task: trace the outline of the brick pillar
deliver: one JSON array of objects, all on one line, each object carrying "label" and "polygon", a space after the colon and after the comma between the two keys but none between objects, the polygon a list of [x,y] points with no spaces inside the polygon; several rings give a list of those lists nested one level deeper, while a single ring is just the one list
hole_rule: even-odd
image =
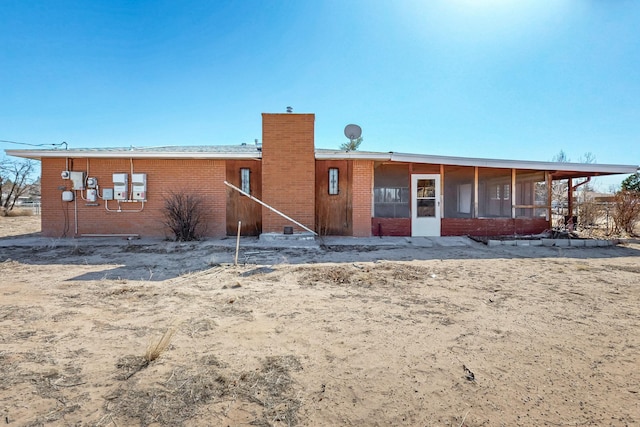
[{"label": "brick pillar", "polygon": [[214,237],[222,237],[226,236],[226,208],[227,198],[226,191],[227,187],[223,184],[226,179],[226,164],[224,160],[214,160],[211,170],[211,179],[208,186],[208,192],[211,198],[211,202],[213,205],[211,212],[212,219],[208,225],[207,234]]},{"label": "brick pillar", "polygon": [[66,183],[60,176],[61,171],[67,170],[65,159],[49,158],[43,158],[41,161],[41,233],[43,237],[73,237],[73,225],[69,226],[69,222],[73,223],[73,209],[69,207],[69,202],[61,202],[62,192],[58,187]]},{"label": "brick pillar", "polygon": [[353,174],[352,193],[353,237],[371,237],[371,231],[372,205],[373,171],[373,161],[361,160],[359,161],[353,161]]},{"label": "brick pillar", "polygon": [[[315,227],[315,187],[314,114],[271,114],[263,113],[262,156],[262,201],[311,229]],[[263,206],[262,211],[262,231],[283,233],[283,226],[294,226],[295,231],[305,231]]]}]

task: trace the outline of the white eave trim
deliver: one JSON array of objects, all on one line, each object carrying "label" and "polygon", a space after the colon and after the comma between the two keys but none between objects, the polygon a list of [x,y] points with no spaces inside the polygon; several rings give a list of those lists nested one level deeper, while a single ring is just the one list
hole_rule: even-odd
[{"label": "white eave trim", "polygon": [[637,165],[622,165],[571,163],[530,161],[510,160],[441,156],[398,153],[390,152],[390,153],[330,151],[320,151],[315,154],[317,160],[340,160],[351,159],[383,161],[461,166],[481,167],[528,170],[557,171],[578,172],[608,174],[632,174],[639,170]]},{"label": "white eave trim", "polygon": [[336,151],[334,152],[328,151],[315,152],[315,158],[318,160],[341,160],[350,159],[363,160],[386,161],[391,161],[392,153],[379,153],[369,152],[347,151]]},{"label": "white eave trim", "polygon": [[196,152],[158,152],[131,150],[107,151],[89,151],[67,150],[54,151],[52,150],[5,150],[6,154],[11,156],[34,159],[51,158],[118,158],[149,159],[260,159],[263,153]]},{"label": "white eave trim", "polygon": [[446,165],[487,167],[496,168],[542,170],[555,171],[586,172],[592,172],[614,174],[627,174],[634,173],[639,170],[637,165],[617,165],[590,163],[591,164],[579,163],[545,162],[533,161],[509,160],[475,158],[440,156],[423,155],[396,153],[391,153],[391,161],[417,163],[441,164]]},{"label": "white eave trim", "polygon": [[[384,161],[462,166],[555,171],[580,172],[603,174],[635,174],[640,168],[636,165],[619,165],[549,162],[510,160],[441,156],[398,153],[323,150],[315,152],[315,159],[320,160],[361,160]],[[151,159],[262,159],[262,153],[224,152],[208,152],[166,151],[162,152],[138,150],[104,150],[96,149],[95,151],[89,150],[5,150],[7,155],[38,160],[44,158],[118,158]]]}]

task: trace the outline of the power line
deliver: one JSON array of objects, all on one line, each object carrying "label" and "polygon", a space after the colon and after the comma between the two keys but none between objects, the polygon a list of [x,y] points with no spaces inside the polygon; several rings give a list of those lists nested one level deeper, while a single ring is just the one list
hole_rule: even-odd
[{"label": "power line", "polygon": [[30,146],[39,147],[47,146],[60,147],[64,146],[65,150],[67,149],[68,144],[64,141],[60,143],[54,144],[34,144],[21,142],[6,140],[0,140],[0,142],[9,143],[13,144]]}]

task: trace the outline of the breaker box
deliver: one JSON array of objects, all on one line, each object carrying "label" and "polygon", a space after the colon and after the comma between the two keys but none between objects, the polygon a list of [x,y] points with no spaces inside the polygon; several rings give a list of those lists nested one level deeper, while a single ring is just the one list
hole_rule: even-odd
[{"label": "breaker box", "polygon": [[128,174],[124,173],[113,173],[113,180],[114,190],[113,198],[116,200],[128,200]]},{"label": "breaker box", "polygon": [[85,175],[84,172],[80,172],[72,171],[70,173],[69,171],[70,177],[71,182],[72,180],[72,190],[84,190],[85,188],[84,183],[84,179]]},{"label": "breaker box", "polygon": [[146,190],[147,192],[146,185],[147,187],[146,180],[146,173],[134,173],[131,175],[132,185],[132,199],[138,201],[146,201]]}]

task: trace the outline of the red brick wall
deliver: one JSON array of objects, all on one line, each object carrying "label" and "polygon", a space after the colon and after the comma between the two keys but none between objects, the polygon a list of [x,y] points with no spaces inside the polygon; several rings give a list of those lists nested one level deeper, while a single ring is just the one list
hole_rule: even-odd
[{"label": "red brick wall", "polygon": [[[263,113],[262,146],[262,193],[264,202],[311,229],[315,228],[315,185],[314,114],[271,114]],[[283,233],[283,226],[293,226],[295,231],[305,231],[263,206],[262,211],[262,231]]]},{"label": "red brick wall", "polygon": [[373,161],[365,160],[355,160],[353,163],[353,181],[352,186],[353,236],[356,237],[371,237],[371,232],[373,175]]},{"label": "red brick wall", "polygon": [[[188,191],[202,196],[204,216],[202,223],[206,228],[202,230],[203,236],[225,236],[226,208],[225,161],[217,160],[133,159],[133,173],[147,173],[147,199],[141,212],[124,212],[126,210],[140,210],[142,203],[119,203],[123,212],[107,212],[104,200],[98,199],[99,206],[88,206],[88,202],[81,200],[81,191],[75,191],[77,206],[77,222],[75,212],[76,202],[62,202],[61,194],[64,189],[71,190],[71,181],[61,179],[60,172],[67,169],[66,159],[42,159],[42,232],[45,237],[75,237],[84,234],[138,234],[144,237],[172,237],[169,230],[163,225],[163,214],[164,198],[172,191]],[[97,177],[101,195],[104,188],[113,188],[112,173],[128,173],[131,180],[131,163],[129,159],[83,159],[69,159],[68,170],[89,172],[88,177]],[[118,202],[109,200],[108,208],[113,211],[118,210]],[[78,229],[76,234],[76,221]]]},{"label": "red brick wall", "polygon": [[374,218],[371,219],[371,233],[375,236],[411,236],[411,218]]},{"label": "red brick wall", "polygon": [[516,234],[520,235],[541,233],[548,228],[548,222],[543,218],[519,218],[515,219],[503,218],[477,218],[467,219],[443,218],[441,224],[441,236],[448,236],[466,235],[477,236],[487,236],[510,235]]}]

